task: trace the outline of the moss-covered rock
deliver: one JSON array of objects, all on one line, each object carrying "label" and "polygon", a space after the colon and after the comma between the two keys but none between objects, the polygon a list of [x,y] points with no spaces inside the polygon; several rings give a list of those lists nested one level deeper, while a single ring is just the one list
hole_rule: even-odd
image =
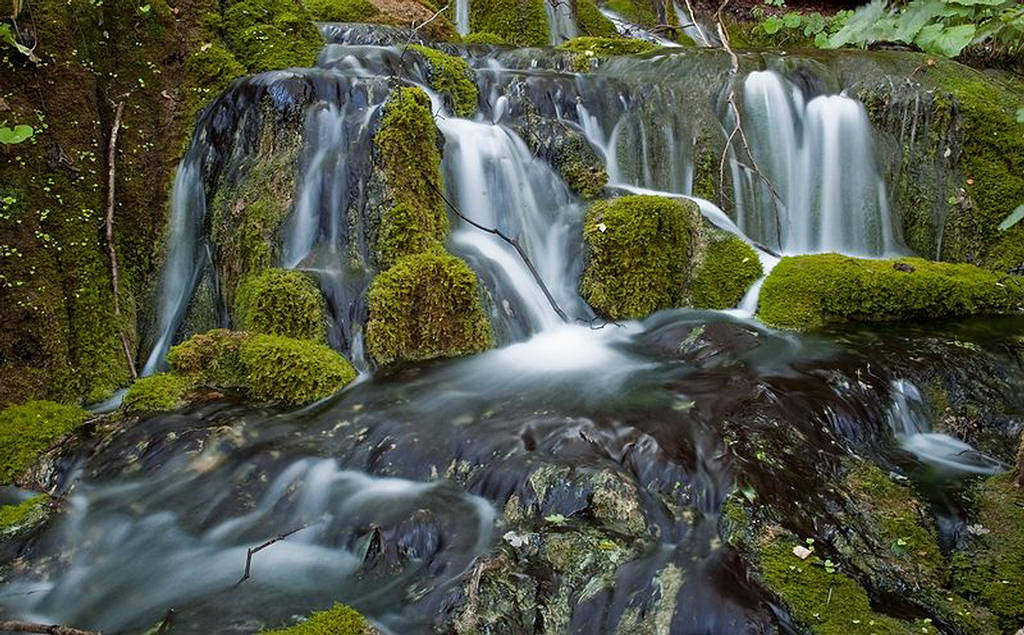
[{"label": "moss-covered rock", "polygon": [[692,288],[692,303],[694,307],[710,309],[728,309],[736,306],[750,287],[764,273],[755,249],[736,236],[723,232],[714,232],[708,242],[705,248],[703,261],[694,278]]},{"label": "moss-covered rock", "polygon": [[369,317],[366,327],[367,350],[380,363],[385,364],[400,360],[422,360],[440,357],[451,357],[483,351],[491,345],[492,338],[488,321],[482,305],[476,276],[464,261],[437,248],[399,259],[394,266],[379,275],[373,282],[368,295]]},{"label": "moss-covered rock", "polygon": [[371,19],[379,13],[375,5],[367,0],[306,0],[306,5],[313,19],[326,22],[361,22]]},{"label": "moss-covered rock", "polygon": [[122,407],[126,413],[141,414],[174,410],[181,407],[185,404],[185,396],[193,382],[189,378],[173,373],[161,373],[139,379],[130,386],[122,402]]},{"label": "moss-covered rock", "polygon": [[419,54],[425,59],[429,68],[428,77],[430,84],[434,91],[448,98],[454,106],[454,112],[460,117],[467,118],[472,116],[477,110],[478,91],[474,79],[473,73],[465,59],[428,47],[414,44],[408,47]]},{"label": "moss-covered rock", "polygon": [[503,46],[509,45],[506,39],[494,33],[486,32],[472,32],[462,37],[462,42],[467,45],[480,45]]},{"label": "moss-covered rock", "polygon": [[247,279],[240,284],[235,295],[234,319],[237,328],[251,333],[281,335],[298,339],[308,339],[322,343],[326,342],[327,319],[325,302],[317,285],[308,275],[297,271],[272,269]]},{"label": "moss-covered rock", "polygon": [[311,614],[307,619],[293,626],[279,630],[263,631],[263,635],[371,635],[377,631],[368,624],[363,616],[350,607],[341,604],[337,604],[328,610]]},{"label": "moss-covered rock", "polygon": [[585,53],[590,52],[591,55],[599,56],[635,55],[648,52],[660,48],[658,44],[644,40],[618,37],[605,37],[581,36],[568,40],[557,47],[564,50]]},{"label": "moss-covered rock", "polygon": [[50,497],[44,494],[40,494],[17,504],[7,505],[0,507],[0,538],[6,539],[23,534],[37,527],[49,517],[49,509]]},{"label": "moss-covered rock", "polygon": [[9,407],[0,412],[0,477],[0,484],[9,484],[34,463],[39,456],[63,437],[82,424],[88,415],[87,411],[75,406],[63,405],[47,401],[33,401],[23,404]]},{"label": "moss-covered rock", "polygon": [[405,255],[421,252],[439,244],[448,233],[448,219],[443,207],[441,197],[440,152],[437,145],[437,134],[427,94],[419,88],[403,87],[392,92],[374,140],[385,185],[385,203],[381,211],[376,247],[377,260],[383,266],[389,266]]},{"label": "moss-covered rock", "polygon": [[204,105],[223,91],[233,79],[243,76],[247,70],[219,40],[205,43],[195,48],[189,55],[185,67],[184,97],[187,103],[188,119],[193,120]]},{"label": "moss-covered rock", "polygon": [[603,5],[629,22],[646,28],[655,27],[659,22],[659,16],[656,8],[661,3],[656,0],[606,0]]},{"label": "moss-covered rock", "polygon": [[317,400],[330,395],[339,390],[355,378],[356,372],[348,361],[339,354],[326,346],[315,342],[270,335],[254,335],[243,341],[239,356],[246,370],[249,393],[259,400],[288,404],[299,404]]},{"label": "moss-covered rock", "polygon": [[278,17],[271,24],[261,24],[245,29],[236,41],[235,52],[237,59],[245,60],[249,72],[256,73],[293,67],[312,67],[324,42],[320,33],[308,19],[304,19],[292,14],[285,14]]},{"label": "moss-covered rock", "polygon": [[546,46],[549,42],[549,27],[545,11],[541,3],[546,0],[470,0],[470,23],[472,31],[493,33],[507,41],[510,45],[519,47]]},{"label": "moss-covered rock", "polygon": [[1014,632],[1024,621],[1024,489],[1014,482],[1011,474],[1005,473],[988,479],[980,485],[975,496],[976,512],[972,521],[980,525],[967,548],[955,554],[953,560],[953,581],[958,591],[986,606],[998,615],[1003,632]]},{"label": "moss-covered rock", "polygon": [[558,119],[530,115],[524,118],[517,131],[534,155],[547,161],[559,174],[565,183],[571,190],[584,199],[591,200],[599,196],[603,191],[608,179],[603,159],[579,130]]},{"label": "moss-covered rock", "polygon": [[587,244],[587,262],[581,282],[581,293],[585,300],[600,314],[613,319],[643,317],[656,310],[685,305],[688,296],[690,259],[695,249],[694,236],[701,220],[696,204],[690,201],[650,196],[627,196],[618,199],[597,202],[592,205],[585,220],[584,237]]},{"label": "moss-covered rock", "polygon": [[170,349],[167,358],[173,372],[188,378],[192,383],[222,388],[240,388],[247,385],[246,372],[239,355],[240,348],[247,338],[247,334],[234,332],[223,329],[216,329],[194,336]]},{"label": "moss-covered rock", "polygon": [[1007,277],[967,264],[937,263],[915,258],[892,260],[865,260],[834,254],[819,254],[783,258],[766,279],[760,295],[759,317],[769,325],[795,329],[810,329],[835,321],[875,321],[929,319],[985,314],[1014,313],[1024,309],[1024,282],[1018,278]]},{"label": "moss-covered rock", "polygon": [[618,35],[615,25],[601,13],[596,3],[592,0],[576,0],[575,7],[575,17],[578,30],[582,35],[603,38],[612,38]]}]

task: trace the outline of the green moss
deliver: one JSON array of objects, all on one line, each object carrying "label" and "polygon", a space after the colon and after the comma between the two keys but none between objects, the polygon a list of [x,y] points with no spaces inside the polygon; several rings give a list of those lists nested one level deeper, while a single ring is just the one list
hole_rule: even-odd
[{"label": "green moss", "polygon": [[262,635],[369,635],[372,631],[363,616],[350,607],[341,604],[337,604],[327,611],[313,613],[308,619],[294,626],[280,630],[264,631]]},{"label": "green moss", "polygon": [[246,72],[245,67],[218,41],[201,44],[190,53],[185,66],[184,96],[188,121],[192,121],[204,105],[223,91],[233,79],[243,76]]},{"label": "green moss", "polygon": [[760,297],[759,317],[768,324],[784,328],[809,329],[834,321],[920,320],[983,314],[1020,312],[1024,303],[1024,284],[1018,279],[1003,277],[972,265],[931,262],[915,258],[905,258],[898,260],[864,260],[833,254],[784,257],[764,282]]},{"label": "green moss", "polygon": [[247,338],[247,334],[233,332],[223,329],[215,329],[192,337],[184,342],[171,348],[167,356],[169,364],[175,373],[186,377],[194,383],[225,388],[235,388],[247,386],[246,371],[239,354],[241,346]]},{"label": "green moss", "polygon": [[238,329],[254,333],[280,335],[298,339],[307,339],[325,343],[327,321],[325,304],[319,289],[315,283],[308,275],[295,271],[273,269],[249,278],[240,284],[235,296],[234,318]]},{"label": "green moss", "polygon": [[419,88],[405,87],[393,91],[386,106],[379,129],[374,139],[384,177],[388,199],[394,202],[382,210],[377,245],[377,260],[384,266],[389,266],[402,256],[420,252],[440,244],[448,232],[448,221],[441,200],[440,152],[437,146],[437,134],[427,94]]},{"label": "green moss", "polygon": [[63,437],[79,426],[88,416],[87,412],[76,406],[63,405],[47,401],[34,401],[19,405],[9,407],[0,412],[0,484],[9,484],[34,463],[38,457]]},{"label": "green moss", "polygon": [[439,357],[450,357],[482,351],[491,345],[491,335],[488,321],[481,303],[476,276],[465,262],[438,249],[404,257],[375,279],[369,291],[369,318],[366,328],[367,351],[380,363],[385,364],[400,360],[421,360]]},{"label": "green moss", "polygon": [[695,275],[692,288],[692,305],[698,308],[723,309],[735,307],[750,287],[763,273],[757,254],[751,246],[734,235],[716,233],[706,246],[703,263]]},{"label": "green moss", "polygon": [[246,370],[249,391],[256,399],[287,404],[301,404],[328,396],[339,390],[355,378],[356,372],[345,358],[326,346],[315,342],[271,335],[253,335],[243,340],[239,352],[239,357]]},{"label": "green moss", "polygon": [[693,247],[692,236],[699,222],[699,213],[694,202],[650,196],[629,196],[592,204],[584,224],[584,237],[588,247],[587,263],[582,277],[581,290],[583,297],[598,313],[613,319],[643,317],[656,310],[685,305],[688,291],[688,269]]},{"label": "green moss", "polygon": [[584,35],[593,37],[610,38],[616,37],[618,33],[613,23],[602,14],[593,0],[576,0],[575,7],[575,18],[578,31]]},{"label": "green moss", "polygon": [[505,46],[509,44],[504,38],[494,33],[486,32],[471,32],[462,38],[463,43],[469,45],[484,45]]},{"label": "green moss", "polygon": [[596,56],[634,55],[648,52],[660,48],[658,44],[639,39],[625,38],[581,36],[568,40],[557,47],[561,49],[578,52],[590,52]]},{"label": "green moss", "polygon": [[1012,632],[1024,622],[1024,489],[1015,484],[1010,473],[993,476],[982,483],[976,496],[976,521],[983,529],[966,550],[955,553],[953,560],[953,580],[959,592],[983,604],[999,616],[1001,626],[1004,632]]},{"label": "green moss", "polygon": [[306,5],[313,19],[328,22],[361,22],[369,20],[379,13],[377,8],[367,0],[306,0]]},{"label": "green moss", "polygon": [[606,0],[605,6],[629,22],[644,27],[652,27],[657,25],[659,21],[657,14],[654,9],[651,2],[647,0]]},{"label": "green moss", "polygon": [[174,410],[184,405],[184,398],[192,383],[188,378],[172,373],[163,373],[141,378],[131,385],[124,397],[122,407],[125,412],[141,414],[164,411]]},{"label": "green moss", "polygon": [[549,28],[545,11],[541,3],[546,0],[470,0],[470,24],[473,31],[493,33],[507,41],[510,45],[520,47],[539,47],[549,45]]},{"label": "green moss", "polygon": [[27,530],[40,524],[48,515],[48,504],[51,498],[43,493],[17,504],[7,505],[0,507],[0,536],[7,537],[20,534]]},{"label": "green moss", "polygon": [[466,118],[471,117],[477,110],[478,93],[472,72],[467,62],[463,58],[451,55],[435,49],[419,45],[410,45],[409,48],[420,54],[426,61],[429,67],[428,77],[431,87],[439,94],[448,96],[454,105],[455,112],[459,117]]},{"label": "green moss", "polygon": [[796,620],[817,635],[890,635],[933,634],[939,632],[927,622],[909,623],[873,611],[866,591],[856,581],[833,565],[829,566],[815,554],[803,560],[793,554],[793,547],[804,546],[793,535],[780,531],[769,531],[758,546],[760,571],[767,586],[780,597]]},{"label": "green moss", "polygon": [[248,70],[253,73],[293,67],[312,67],[324,42],[320,33],[310,22],[291,15],[287,15],[275,20],[273,24],[260,24],[244,30],[242,36],[234,50],[238,59],[245,60]]}]

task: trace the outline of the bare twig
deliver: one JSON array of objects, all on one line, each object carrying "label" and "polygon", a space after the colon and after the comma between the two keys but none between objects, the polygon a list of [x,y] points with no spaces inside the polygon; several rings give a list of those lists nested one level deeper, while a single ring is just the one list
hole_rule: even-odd
[{"label": "bare twig", "polygon": [[298,532],[308,527],[308,523],[284,533],[280,534],[273,538],[255,547],[247,549],[246,564],[243,576],[236,582],[235,587],[241,584],[251,577],[251,573],[252,559],[253,555],[274,544],[281,541]]},{"label": "bare twig", "polygon": [[175,610],[171,607],[167,612],[155,632],[155,635],[165,635],[170,629],[172,627],[175,615]]},{"label": "bare twig", "polygon": [[101,635],[99,631],[84,630],[62,625],[52,625],[12,620],[0,621],[0,631],[6,632],[23,633],[34,633],[54,635]]},{"label": "bare twig", "polygon": [[692,24],[696,29],[701,39],[704,43],[706,47],[710,47],[711,43],[705,34],[703,30],[697,21],[696,16],[692,7],[691,0],[685,0],[686,7]]},{"label": "bare twig", "polygon": [[[117,105],[108,145],[108,180],[106,222],[106,239],[111,268],[111,276],[115,317],[120,324],[121,314],[119,295],[119,272],[113,232],[115,204],[116,162],[116,147],[125,107],[125,101],[121,100]],[[138,375],[126,332],[123,326],[119,324],[120,336],[126,360],[133,379],[137,379]]]},{"label": "bare twig", "polygon": [[435,12],[430,18],[426,20],[422,23],[417,26],[414,21],[412,24],[412,30],[417,31],[425,26],[434,20],[438,17],[445,11],[448,9],[449,5],[447,4],[440,9]]}]

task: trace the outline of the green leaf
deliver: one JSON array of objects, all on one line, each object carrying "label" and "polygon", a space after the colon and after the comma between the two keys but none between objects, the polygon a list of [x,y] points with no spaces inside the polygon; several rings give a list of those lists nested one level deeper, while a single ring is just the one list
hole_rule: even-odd
[{"label": "green leaf", "polygon": [[33,136],[34,132],[33,128],[28,125],[16,125],[13,129],[6,127],[0,127],[0,143],[10,145],[22,143]]},{"label": "green leaf", "polygon": [[927,52],[951,58],[956,57],[973,40],[976,30],[976,26],[972,24],[961,25],[945,28],[940,24],[930,24],[921,29],[915,38],[913,42]]},{"label": "green leaf", "polygon": [[787,28],[794,28],[799,27],[802,21],[802,17],[799,13],[795,12],[788,12],[783,17],[783,25]]},{"label": "green leaf", "polygon": [[772,35],[778,32],[783,27],[783,21],[776,16],[768,16],[761,25],[766,34]]},{"label": "green leaf", "polygon": [[18,42],[12,29],[9,24],[4,23],[0,25],[0,42],[6,43],[15,48],[18,52],[27,57],[34,63],[38,63],[38,59],[32,50]]},{"label": "green leaf", "polygon": [[912,43],[919,32],[923,28],[942,14],[945,4],[942,0],[916,0],[908,4],[898,17],[896,29],[896,39],[903,42]]},{"label": "green leaf", "polygon": [[824,17],[819,12],[814,12],[805,16],[804,27],[804,34],[806,38],[820,33],[825,29],[826,21]]},{"label": "green leaf", "polygon": [[1001,231],[1005,231],[1009,229],[1024,218],[1024,203],[1016,208],[997,228]]}]

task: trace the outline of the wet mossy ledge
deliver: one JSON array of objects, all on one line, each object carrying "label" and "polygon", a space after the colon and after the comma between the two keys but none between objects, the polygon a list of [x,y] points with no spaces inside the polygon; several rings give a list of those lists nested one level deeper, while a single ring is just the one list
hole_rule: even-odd
[{"label": "wet mossy ledge", "polygon": [[696,203],[683,199],[636,195],[595,202],[588,211],[583,230],[586,247],[586,263],[581,282],[581,295],[599,315],[612,319],[641,318],[661,309],[692,306],[719,309],[736,306],[749,286],[760,277],[762,270],[755,250],[740,239],[705,224]]},{"label": "wet mossy ledge", "polygon": [[581,36],[569,40],[561,44],[556,48],[577,53],[573,58],[573,69],[578,72],[586,72],[591,70],[592,63],[601,58],[625,55],[636,55],[649,52],[660,48],[658,44],[639,39],[616,37],[603,37]]},{"label": "wet mossy ledge", "polygon": [[478,92],[473,73],[465,59],[425,46],[413,44],[408,48],[423,57],[428,67],[428,76],[431,88],[451,101],[455,114],[462,118],[470,118],[477,110]]},{"label": "wet mossy ledge", "polygon": [[932,262],[917,258],[903,258],[896,260],[868,260],[833,254],[784,257],[767,278],[761,290],[758,315],[765,323],[777,327],[801,330],[817,328],[829,322],[923,320],[960,317],[981,314],[1009,314],[1024,311],[1024,278],[1001,275],[972,265]]},{"label": "wet mossy ledge", "polygon": [[435,16],[437,9],[429,0],[333,0],[307,0],[306,5],[314,20],[325,22],[373,23],[407,28],[414,24],[421,25],[420,29],[423,34],[435,41],[459,41],[458,33],[449,18],[454,16],[454,9]]},{"label": "wet mossy ledge", "polygon": [[88,417],[88,412],[76,406],[60,404],[48,401],[39,400],[8,407],[0,412],[0,485],[12,484],[24,472],[35,463],[38,457],[63,437],[78,428]]},{"label": "wet mossy ledge", "polygon": [[124,398],[123,407],[127,413],[142,414],[173,409],[183,405],[189,392],[201,388],[237,392],[255,401],[294,406],[318,400],[337,392],[355,378],[356,372],[345,358],[325,345],[312,341],[273,335],[253,334],[216,329],[193,337],[171,349],[168,355],[171,372],[140,379],[130,387]]},{"label": "wet mossy ledge", "polygon": [[541,47],[549,45],[549,26],[543,4],[544,0],[469,0],[471,31],[492,33],[503,39],[510,45],[518,47]]},{"label": "wet mossy ledge", "polygon": [[343,604],[337,604],[329,610],[312,613],[307,619],[295,625],[283,629],[262,631],[261,635],[374,635],[379,632],[369,624],[364,617],[355,610]]},{"label": "wet mossy ledge", "polygon": [[53,499],[43,493],[27,499],[19,503],[7,505],[0,507],[0,540],[8,539],[28,533],[44,522],[50,515],[49,505]]},{"label": "wet mossy ledge", "polygon": [[251,277],[241,283],[236,291],[234,313],[235,325],[238,330],[254,333],[285,336],[297,339],[307,339],[322,343],[327,342],[327,315],[326,306],[319,288],[308,274],[291,270],[272,269]]}]

